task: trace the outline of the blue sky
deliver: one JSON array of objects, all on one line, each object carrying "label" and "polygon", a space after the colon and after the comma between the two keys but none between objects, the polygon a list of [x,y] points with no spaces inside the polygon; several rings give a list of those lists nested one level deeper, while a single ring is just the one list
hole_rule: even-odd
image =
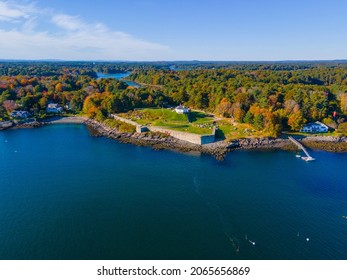
[{"label": "blue sky", "polygon": [[236,61],[251,60],[288,60],[347,59],[347,22],[345,14],[347,10],[347,0],[300,0],[283,1],[265,0],[157,0],[92,0],[77,1],[67,0],[0,0],[0,59],[51,59],[84,60],[228,60]]}]

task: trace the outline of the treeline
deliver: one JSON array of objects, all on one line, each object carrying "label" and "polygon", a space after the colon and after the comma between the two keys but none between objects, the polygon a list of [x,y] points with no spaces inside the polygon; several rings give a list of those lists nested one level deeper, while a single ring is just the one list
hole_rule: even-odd
[{"label": "treeline", "polygon": [[66,74],[77,75],[87,75],[96,79],[98,73],[110,74],[117,73],[125,73],[130,72],[136,69],[139,70],[162,69],[168,69],[169,65],[165,63],[153,62],[142,63],[138,62],[116,62],[118,63],[110,62],[63,62],[25,61],[16,62],[4,61],[0,61],[0,76],[15,76],[19,75],[26,76],[57,76]]},{"label": "treeline", "polygon": [[69,74],[72,75],[87,75],[91,77],[96,77],[96,74],[92,67],[94,65],[89,62],[46,62],[34,61],[32,62],[29,61],[25,62],[0,62],[0,76],[16,76],[18,75],[34,77],[47,76],[56,76]]},{"label": "treeline", "polygon": [[305,122],[323,120],[334,126],[345,121],[345,116],[347,112],[347,69],[343,67],[315,67],[310,69],[277,71],[269,70],[234,70],[222,69],[181,71],[161,70],[134,71],[129,78],[137,82],[149,84],[162,85],[162,92],[176,103],[183,103],[190,107],[215,112],[225,117],[231,117],[240,122],[251,123],[259,129],[267,130],[272,136],[278,136],[280,132],[285,129],[299,130]]}]

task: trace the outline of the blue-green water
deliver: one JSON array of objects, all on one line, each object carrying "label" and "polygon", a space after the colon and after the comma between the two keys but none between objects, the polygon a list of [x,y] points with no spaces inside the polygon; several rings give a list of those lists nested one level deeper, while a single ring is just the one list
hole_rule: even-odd
[{"label": "blue-green water", "polygon": [[229,154],[224,162],[219,162],[209,156],[191,155],[169,151],[154,151],[149,148],[117,143],[108,139],[91,137],[84,125],[54,125],[38,129],[16,130],[0,132],[0,259],[347,259],[347,219],[342,216],[347,216],[347,174],[346,170],[347,154],[337,154],[322,152],[312,152],[317,161],[308,163],[297,158],[291,152],[234,152]]},{"label": "blue-green water", "polygon": [[109,74],[101,73],[97,73],[97,77],[100,78],[109,78],[121,80],[124,80],[125,83],[130,86],[137,87],[141,87],[138,83],[131,81],[125,80],[123,79],[129,76],[130,76],[131,72],[126,72],[128,73],[119,73]]}]

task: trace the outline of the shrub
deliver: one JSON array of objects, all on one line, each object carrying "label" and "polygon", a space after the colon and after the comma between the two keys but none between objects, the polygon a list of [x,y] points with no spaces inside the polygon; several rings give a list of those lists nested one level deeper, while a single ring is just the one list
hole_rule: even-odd
[{"label": "shrub", "polygon": [[338,128],[338,132],[342,133],[347,134],[347,122],[345,122],[340,124],[339,124]]}]

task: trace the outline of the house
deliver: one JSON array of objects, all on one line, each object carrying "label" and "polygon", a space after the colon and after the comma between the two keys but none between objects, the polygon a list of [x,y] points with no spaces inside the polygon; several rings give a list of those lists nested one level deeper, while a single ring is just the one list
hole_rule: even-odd
[{"label": "house", "polygon": [[300,131],[300,132],[317,133],[321,133],[328,132],[328,126],[318,121],[314,123],[309,123],[304,125],[304,126]]},{"label": "house", "polygon": [[63,108],[56,103],[52,103],[48,104],[46,111],[48,113],[59,113],[63,112]]},{"label": "house", "polygon": [[181,105],[179,107],[178,105],[175,109],[176,113],[181,114],[185,114],[189,113],[189,109]]},{"label": "house", "polygon": [[10,113],[10,116],[13,118],[23,118],[21,119],[27,118],[31,115],[30,114],[28,111],[14,111]]}]

